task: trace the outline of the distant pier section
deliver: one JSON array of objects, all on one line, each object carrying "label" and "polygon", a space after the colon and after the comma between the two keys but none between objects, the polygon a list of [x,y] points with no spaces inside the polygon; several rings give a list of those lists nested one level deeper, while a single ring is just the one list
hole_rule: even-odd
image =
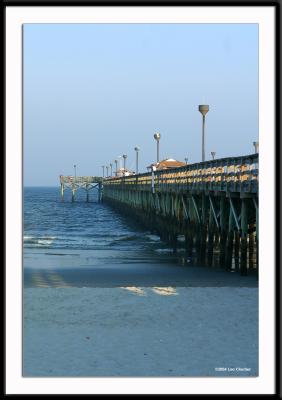
[{"label": "distant pier section", "polygon": [[94,189],[98,190],[98,201],[100,202],[102,198],[102,186],[103,178],[94,176],[81,176],[77,177],[73,176],[66,176],[60,175],[60,179],[61,197],[62,201],[64,201],[64,197],[65,191],[71,191],[71,196],[72,202],[74,202],[76,193],[78,189],[83,189],[86,193],[86,201],[89,202],[89,192]]}]

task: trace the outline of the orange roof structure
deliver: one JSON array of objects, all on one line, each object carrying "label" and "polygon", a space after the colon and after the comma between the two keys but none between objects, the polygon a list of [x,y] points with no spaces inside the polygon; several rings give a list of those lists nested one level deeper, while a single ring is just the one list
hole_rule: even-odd
[{"label": "orange roof structure", "polygon": [[167,159],[165,159],[157,163],[154,163],[147,167],[148,168],[150,168],[154,166],[156,167],[156,170],[161,170],[180,167],[187,165],[186,164],[185,162],[178,161],[174,159],[170,158]]}]

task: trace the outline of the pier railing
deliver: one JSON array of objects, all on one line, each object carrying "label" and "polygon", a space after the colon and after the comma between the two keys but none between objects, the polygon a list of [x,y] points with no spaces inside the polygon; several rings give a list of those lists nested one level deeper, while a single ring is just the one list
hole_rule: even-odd
[{"label": "pier railing", "polygon": [[60,175],[60,183],[63,184],[74,184],[72,183],[80,184],[84,184],[82,185],[93,183],[97,183],[102,181],[103,180],[101,177],[91,176],[80,176],[76,177],[71,175],[67,176]]},{"label": "pier railing", "polygon": [[176,192],[184,190],[192,190],[222,191],[256,193],[258,192],[258,171],[259,165],[258,154],[243,156],[239,157],[225,158],[187,165],[182,167],[122,177],[107,178],[102,181],[105,188],[109,186],[122,189],[123,188],[151,191],[153,186],[155,191],[172,191]]}]

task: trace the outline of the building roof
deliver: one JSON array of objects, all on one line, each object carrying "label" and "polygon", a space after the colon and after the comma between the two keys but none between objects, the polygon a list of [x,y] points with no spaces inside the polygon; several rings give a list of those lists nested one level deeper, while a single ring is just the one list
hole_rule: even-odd
[{"label": "building roof", "polygon": [[147,167],[148,168],[150,168],[154,166],[156,167],[156,170],[161,170],[165,169],[181,167],[186,165],[186,163],[184,162],[178,161],[174,159],[170,158],[169,158],[162,160],[158,163],[154,163]]}]

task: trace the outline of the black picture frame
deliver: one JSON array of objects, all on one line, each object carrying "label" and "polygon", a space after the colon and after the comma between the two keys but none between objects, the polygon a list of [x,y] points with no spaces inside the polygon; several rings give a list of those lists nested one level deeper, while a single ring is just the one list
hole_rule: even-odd
[{"label": "black picture frame", "polygon": [[[281,381],[282,383],[281,362],[282,355],[281,340],[282,323],[281,320],[281,309],[280,307],[282,299],[281,292],[281,273],[280,269],[281,263],[281,255],[280,250],[282,245],[280,233],[281,225],[281,214],[280,210],[281,198],[281,154],[282,150],[280,136],[281,129],[280,119],[281,111],[280,106],[281,82],[280,78],[281,68],[281,45],[280,41],[281,29],[281,2],[278,0],[273,0],[269,1],[265,0],[254,0],[220,1],[204,0],[192,1],[186,0],[168,1],[162,0],[156,1],[143,0],[145,1],[106,0],[102,1],[84,0],[80,1],[64,0],[41,0],[5,0],[3,4],[2,13],[3,38],[5,42],[5,12],[8,7],[13,7],[22,6],[27,7],[31,6],[38,7],[42,6],[63,7],[74,6],[78,7],[91,6],[155,6],[159,7],[166,6],[188,6],[186,7],[198,6],[205,7],[210,6],[214,7],[221,6],[268,7],[274,7],[275,11],[275,54],[276,58],[275,79],[276,83],[275,102],[275,117],[276,125],[275,129],[276,133],[275,142],[275,175],[276,189],[275,194],[276,198],[275,203],[275,213],[276,217],[275,234],[275,251],[276,255],[275,288],[276,305],[275,312],[276,317],[275,326],[276,330],[275,343],[276,352],[275,369],[275,393],[272,395],[260,395],[264,397],[270,397],[281,398],[282,394]],[[3,283],[4,305],[5,303],[5,273],[4,271]],[[5,60],[5,44],[3,47],[3,60]],[[3,103],[5,106],[5,91],[3,91]],[[206,395],[207,398],[215,395]],[[4,360],[4,372],[5,370],[5,358]],[[5,129],[5,119],[4,121],[4,131]],[[10,221],[6,221],[6,226],[9,222]],[[5,72],[5,63],[3,69]],[[252,395],[247,396],[252,398]]]}]

